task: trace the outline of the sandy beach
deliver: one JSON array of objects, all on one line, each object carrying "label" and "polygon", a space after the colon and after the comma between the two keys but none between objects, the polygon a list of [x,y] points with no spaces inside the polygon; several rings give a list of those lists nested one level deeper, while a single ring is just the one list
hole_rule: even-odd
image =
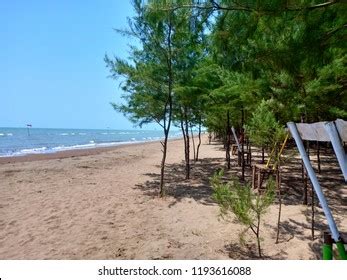
[{"label": "sandy beach", "polygon": [[[257,251],[253,236],[249,234],[245,245],[240,245],[238,234],[243,228],[230,217],[230,221],[222,220],[219,216],[219,208],[211,198],[212,190],[209,183],[209,178],[214,171],[225,166],[225,152],[219,143],[206,144],[208,139],[204,138],[200,153],[200,161],[192,165],[192,179],[188,181],[184,179],[184,153],[182,140],[170,140],[167,162],[167,196],[163,200],[157,197],[161,155],[159,142],[146,143],[108,148],[72,151],[48,155],[35,155],[24,157],[0,159],[0,259],[230,259],[257,259]],[[293,159],[293,164],[283,171],[283,200],[280,242],[275,244],[278,207],[277,203],[271,206],[264,219],[262,230],[262,240],[263,253],[266,259],[321,259],[321,233],[327,228],[320,207],[316,207],[316,221],[315,240],[311,236],[311,206],[302,205],[301,196],[300,161]],[[322,173],[320,177],[324,182],[324,190],[341,231],[347,232],[347,189],[335,162],[329,162],[329,171],[322,165]],[[229,173],[239,174],[240,170],[233,156],[233,165]],[[252,173],[247,169],[247,181]],[[322,156],[322,161],[329,161]]]}]

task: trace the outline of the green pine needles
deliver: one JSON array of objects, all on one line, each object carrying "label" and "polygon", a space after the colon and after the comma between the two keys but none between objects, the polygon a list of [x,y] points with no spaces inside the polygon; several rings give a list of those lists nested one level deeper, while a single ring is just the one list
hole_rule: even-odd
[{"label": "green pine needles", "polygon": [[253,113],[251,118],[246,126],[246,130],[249,137],[253,144],[260,147],[265,148],[271,147],[272,148],[277,144],[283,142],[285,136],[285,132],[282,125],[280,125],[271,109],[271,100],[266,101],[263,99],[257,107]]},{"label": "green pine needles", "polygon": [[225,183],[222,181],[223,171],[219,171],[214,174],[210,181],[214,191],[213,195],[213,199],[220,205],[221,215],[224,219],[228,214],[233,213],[237,221],[241,224],[245,226],[245,230],[240,233],[240,240],[242,240],[245,233],[251,230],[255,235],[257,243],[259,257],[262,257],[261,242],[261,230],[260,232],[262,218],[269,206],[274,202],[275,196],[275,182],[271,177],[268,181],[264,193],[255,193],[249,184],[241,185],[237,179],[233,179]]}]

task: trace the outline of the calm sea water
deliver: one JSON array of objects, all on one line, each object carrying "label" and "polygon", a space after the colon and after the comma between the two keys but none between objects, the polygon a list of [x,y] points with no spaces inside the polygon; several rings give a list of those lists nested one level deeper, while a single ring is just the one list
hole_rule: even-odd
[{"label": "calm sea water", "polygon": [[[56,129],[30,128],[29,131],[30,135],[29,136],[27,128],[0,128],[0,157],[9,156],[16,156],[29,154],[48,153],[53,153],[59,151],[77,149],[111,146],[131,143],[153,141],[163,138],[163,131],[135,130],[107,130],[85,129]],[[182,134],[176,131],[170,133],[170,138],[178,137]]]}]

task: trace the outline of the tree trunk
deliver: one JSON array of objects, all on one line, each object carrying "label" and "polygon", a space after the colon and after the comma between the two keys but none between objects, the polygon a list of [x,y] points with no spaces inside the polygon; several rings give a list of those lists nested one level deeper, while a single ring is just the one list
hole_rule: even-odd
[{"label": "tree trunk", "polygon": [[277,224],[276,245],[279,241],[280,226],[281,216],[282,201],[281,190],[281,182],[279,166],[278,167],[276,175],[276,189],[278,189],[279,205],[278,219]]},{"label": "tree trunk", "polygon": [[187,112],[187,108],[185,108],[184,111],[184,115],[185,121],[184,119],[185,126],[186,144],[185,158],[186,162],[186,179],[189,179],[190,177],[190,147],[189,132],[189,128]]},{"label": "tree trunk", "polygon": [[251,168],[252,165],[252,150],[251,143],[248,138],[248,150],[247,148],[248,155],[247,162]]},{"label": "tree trunk", "polygon": [[159,192],[160,197],[163,197],[165,195],[164,184],[164,178],[165,166],[167,151],[167,147],[168,137],[169,133],[168,130],[165,130],[164,134],[165,134],[164,142],[162,142],[163,149],[162,152],[163,154],[161,164],[161,170],[160,187],[160,194]]},{"label": "tree trunk", "polygon": [[193,135],[192,125],[190,124],[191,137],[192,141],[193,149],[193,159],[195,163],[196,160],[196,155],[195,144],[194,133]]},{"label": "tree trunk", "polygon": [[227,137],[226,146],[226,152],[227,168],[230,169],[231,165],[230,146],[231,148],[231,136],[230,119],[230,113],[228,109],[227,114],[227,126],[226,133]]},{"label": "tree trunk", "polygon": [[181,125],[182,135],[183,133],[184,145],[185,165],[185,178],[188,179],[189,179],[189,172],[190,168],[189,163],[189,147],[188,149],[189,143],[188,144],[189,138],[189,136],[187,139],[187,135],[185,126],[185,122],[184,118],[185,115],[182,111],[182,116],[180,121]]},{"label": "tree trunk", "polygon": [[165,166],[167,151],[168,138],[171,125],[172,117],[172,90],[173,86],[172,57],[171,42],[172,30],[171,15],[169,18],[169,30],[167,39],[168,53],[167,59],[168,75],[168,86],[167,101],[165,105],[163,114],[164,122],[164,136],[165,136],[163,144],[163,151],[162,149],[163,154],[161,164],[161,174],[160,183],[159,196],[162,197],[165,195],[164,182]]},{"label": "tree trunk", "polygon": [[261,215],[257,214],[257,226],[256,235],[257,239],[258,253],[260,258],[262,258],[261,248],[260,237],[260,216]]},{"label": "tree trunk", "polygon": [[186,174],[186,180],[187,178],[187,141],[186,134],[184,126],[183,116],[183,112],[181,118],[180,122],[181,126],[181,127],[184,143],[184,150],[185,162],[186,168],[185,166]]},{"label": "tree trunk", "polygon": [[199,151],[201,143],[201,118],[200,116],[199,124],[198,139],[199,139],[197,147],[196,156],[196,161],[200,160],[199,159]]},{"label": "tree trunk", "polygon": [[264,147],[262,147],[262,159],[261,163],[264,164],[265,162],[265,158],[264,154],[265,150],[264,152]]},{"label": "tree trunk", "polygon": [[244,123],[244,110],[242,107],[241,114],[241,131],[242,135],[241,148],[241,155],[242,173],[241,180],[244,181],[245,179],[245,167],[244,150],[244,137],[245,139],[244,131],[244,127],[243,129]]}]

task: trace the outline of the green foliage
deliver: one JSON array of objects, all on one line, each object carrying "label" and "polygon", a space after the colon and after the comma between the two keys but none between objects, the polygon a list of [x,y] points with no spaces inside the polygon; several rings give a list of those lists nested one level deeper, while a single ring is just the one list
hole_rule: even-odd
[{"label": "green foliage", "polygon": [[123,104],[112,104],[115,109],[121,112],[133,122],[140,125],[152,122],[156,122],[166,130],[170,130],[170,116],[171,112],[169,99],[172,94],[172,79],[168,78],[172,70],[168,60],[170,53],[171,44],[168,40],[171,36],[172,23],[167,13],[147,9],[140,0],[133,0],[133,6],[136,12],[134,17],[128,20],[129,25],[127,30],[116,30],[122,34],[128,36],[140,42],[140,47],[134,45],[130,47],[130,56],[128,60],[122,59],[118,57],[112,58],[106,56],[105,61],[111,73],[111,77],[115,79],[119,79],[121,87],[124,93],[122,96],[125,101]]},{"label": "green foliage", "polygon": [[266,148],[266,147],[273,148],[277,145],[277,146],[281,145],[284,140],[285,136],[285,131],[282,125],[276,120],[275,116],[271,110],[272,101],[270,100],[266,101],[262,100],[253,113],[246,127],[246,132],[254,145],[261,147]]},{"label": "green foliage", "polygon": [[240,238],[249,228],[254,233],[257,239],[259,256],[261,256],[260,239],[260,224],[262,216],[265,214],[269,206],[274,202],[275,196],[275,182],[271,177],[267,182],[265,191],[261,194],[254,192],[249,184],[241,185],[238,180],[234,179],[225,183],[222,182],[223,172],[219,171],[214,174],[210,181],[213,188],[213,199],[219,204],[222,216],[222,218],[232,212],[239,223],[245,226],[246,230],[242,232]]},{"label": "green foliage", "polygon": [[262,194],[255,193],[249,184],[244,185],[240,184],[238,180],[234,178],[226,183],[222,183],[223,172],[218,172],[213,175],[210,181],[214,191],[213,198],[220,206],[222,215],[227,215],[230,211],[234,214],[237,220],[242,224],[249,227],[254,225],[258,215],[262,215],[266,213],[267,208],[273,203],[275,196],[275,183],[273,179],[271,179],[267,182],[266,189]]},{"label": "green foliage", "polygon": [[228,0],[191,0],[132,0],[136,15],[129,20],[128,30],[116,30],[140,43],[131,46],[128,60],[106,56],[105,60],[113,78],[120,80],[124,104],[112,104],[115,109],[123,113],[132,121],[140,125],[155,122],[162,126],[166,134],[170,128],[171,119],[175,125],[180,125],[183,121],[190,126],[203,124],[208,130],[224,137],[229,130],[227,120],[237,129],[244,128],[247,123],[246,132],[254,144],[266,148],[275,148],[275,159],[279,160],[278,155],[279,147],[285,136],[284,125],[289,121],[298,121],[312,122],[347,117],[347,43],[346,38],[347,6],[341,1],[328,1],[324,3],[318,0],[267,0],[263,1],[249,0],[232,1]]},{"label": "green foliage", "polygon": [[334,58],[329,64],[323,66],[318,70],[316,78],[306,83],[308,97],[307,99],[309,104],[312,104],[312,109],[318,116],[318,120],[334,120],[337,118],[347,118],[347,89],[346,85],[347,77],[347,54],[335,51],[333,52]]},{"label": "green foliage", "polygon": [[[168,91],[168,71],[167,58],[171,59],[173,70],[172,83],[175,122],[179,124],[181,107],[186,105],[189,109],[188,118],[193,124],[201,119],[210,131],[225,129],[226,111],[230,112],[231,121],[234,127],[241,127],[241,109],[244,113],[247,121],[262,100],[272,100],[272,110],[277,121],[283,125],[288,121],[316,121],[347,117],[346,70],[346,36],[347,6],[335,1],[322,6],[320,1],[303,0],[285,1],[280,0],[254,1],[245,0],[237,1],[220,0],[210,1],[163,0],[150,1],[133,0],[136,16],[129,20],[129,29],[119,30],[123,35],[135,38],[141,43],[141,47],[132,46],[130,54],[131,62],[105,57],[113,78],[124,77],[122,89],[128,93],[124,96],[125,104],[113,106],[125,114],[133,121],[140,124],[151,122],[162,123],[168,110],[158,111],[154,104],[158,104],[160,108],[165,107],[167,99],[164,93]],[[167,47],[169,31],[170,35],[171,53]]]},{"label": "green foliage", "polygon": [[134,66],[121,59],[117,59],[114,61],[108,59],[108,64],[114,74],[115,78],[125,77],[121,87],[125,94],[123,94],[123,98],[126,102],[126,104],[112,104],[117,111],[121,112],[133,122],[141,126],[144,124],[154,122],[161,124],[166,117],[165,111],[168,87],[164,82],[165,77],[161,71],[166,70],[162,67],[155,65],[150,61],[144,62],[138,61],[136,66]]},{"label": "green foliage", "polygon": [[[211,109],[218,104],[219,110],[224,111],[229,110],[233,111],[232,122],[235,127],[240,125],[240,114],[237,110],[243,109],[247,120],[252,114],[262,100],[272,100],[271,110],[277,121],[283,126],[289,121],[305,121],[310,122],[340,118],[345,118],[347,114],[346,71],[346,36],[347,6],[340,3],[334,3],[323,8],[315,7],[320,1],[236,1],[214,1],[228,9],[220,12],[214,22],[208,47],[210,56],[216,65],[216,72],[220,74],[221,84],[216,86],[213,92],[214,98]],[[212,123],[215,127],[215,122],[206,120],[208,124]],[[238,8],[244,8],[241,12]]]}]

